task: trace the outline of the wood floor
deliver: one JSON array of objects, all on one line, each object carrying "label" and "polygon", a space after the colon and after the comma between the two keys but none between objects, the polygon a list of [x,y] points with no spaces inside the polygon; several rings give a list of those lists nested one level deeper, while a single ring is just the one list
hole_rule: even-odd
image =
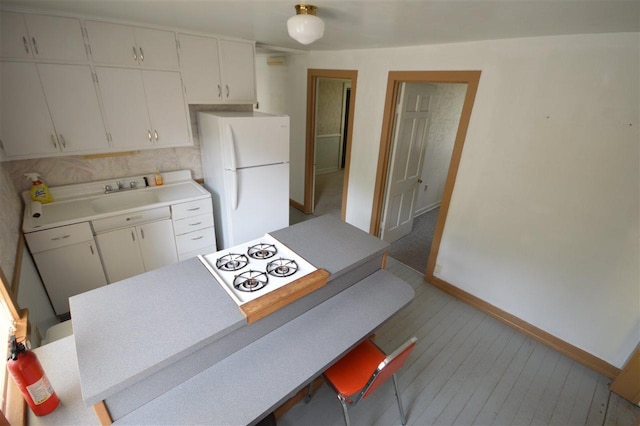
[{"label": "wood floor", "polygon": [[[418,337],[418,344],[397,378],[409,425],[626,425],[637,425],[640,409],[608,391],[608,379],[506,326],[424,282],[422,275],[390,258],[387,268],[415,287],[416,296],[412,303],[377,331],[375,340],[385,351],[390,351],[412,336]],[[343,419],[340,404],[328,386],[323,384],[308,404],[300,402],[278,420],[278,426],[323,425],[343,425]],[[391,381],[349,411],[353,425],[390,425],[401,424]]]}]

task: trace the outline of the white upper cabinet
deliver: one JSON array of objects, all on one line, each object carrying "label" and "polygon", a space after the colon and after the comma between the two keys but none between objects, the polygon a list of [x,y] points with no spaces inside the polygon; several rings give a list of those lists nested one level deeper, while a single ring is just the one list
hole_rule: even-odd
[{"label": "white upper cabinet", "polygon": [[249,42],[222,40],[207,37],[179,34],[179,39],[182,68],[189,103],[252,103],[256,102],[255,77],[254,44]]},{"label": "white upper cabinet", "polygon": [[42,64],[22,62],[2,62],[0,72],[2,84],[0,135],[5,155],[9,158],[26,158],[60,154],[70,154],[94,152],[108,149],[108,142],[100,110],[96,91],[90,69],[88,65]]},{"label": "white upper cabinet", "polygon": [[183,94],[181,78],[179,72],[141,70],[121,68],[95,67],[103,100],[105,118],[111,135],[112,148],[155,148],[190,145],[189,124]]},{"label": "white upper cabinet", "polygon": [[85,24],[93,62],[97,64],[127,66],[161,69],[179,69],[179,64],[176,45],[175,33],[169,31],[150,29],[118,24],[87,20]]},{"label": "white upper cabinet", "polygon": [[224,40],[219,40],[220,51],[221,79],[223,86],[223,95],[225,100],[237,102],[244,101],[254,103],[256,99],[254,46],[253,43]]},{"label": "white upper cabinet", "polygon": [[50,60],[72,62],[87,62],[86,48],[79,19],[73,18],[48,16],[33,14],[25,14],[0,11],[1,43],[1,56],[5,58]]}]

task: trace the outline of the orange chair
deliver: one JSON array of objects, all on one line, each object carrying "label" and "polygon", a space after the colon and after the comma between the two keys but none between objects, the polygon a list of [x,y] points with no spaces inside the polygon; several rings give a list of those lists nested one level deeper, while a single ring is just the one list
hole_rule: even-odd
[{"label": "orange chair", "polygon": [[323,375],[327,383],[335,390],[342,405],[346,425],[351,426],[348,414],[348,405],[355,405],[361,400],[366,398],[385,381],[392,377],[401,418],[402,424],[407,424],[398,388],[395,372],[403,365],[416,344],[417,338],[412,337],[388,356],[369,339],[360,344],[328,369]]}]

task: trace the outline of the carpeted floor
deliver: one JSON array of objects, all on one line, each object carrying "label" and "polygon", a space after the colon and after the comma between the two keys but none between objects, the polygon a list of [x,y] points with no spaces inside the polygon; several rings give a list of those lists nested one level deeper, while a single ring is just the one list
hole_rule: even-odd
[{"label": "carpeted floor", "polygon": [[432,243],[439,211],[439,207],[421,215],[414,219],[412,233],[400,239],[393,243],[388,251],[388,255],[396,259],[422,274],[425,274],[430,249]]},{"label": "carpeted floor", "polygon": [[319,174],[315,176],[315,201],[314,216],[320,216],[326,214],[331,214],[340,216],[342,203],[342,197],[344,174],[344,169],[335,172]]}]

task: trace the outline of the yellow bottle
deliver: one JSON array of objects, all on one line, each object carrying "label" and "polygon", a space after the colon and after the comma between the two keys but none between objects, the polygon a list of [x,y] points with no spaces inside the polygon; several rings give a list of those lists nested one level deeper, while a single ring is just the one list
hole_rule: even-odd
[{"label": "yellow bottle", "polygon": [[154,180],[156,186],[160,186],[163,185],[163,179],[160,173],[158,172],[156,172]]},{"label": "yellow bottle", "polygon": [[26,173],[25,176],[32,181],[32,188],[29,190],[32,200],[37,201],[43,204],[52,202],[54,201],[46,184],[42,181],[37,173]]}]

